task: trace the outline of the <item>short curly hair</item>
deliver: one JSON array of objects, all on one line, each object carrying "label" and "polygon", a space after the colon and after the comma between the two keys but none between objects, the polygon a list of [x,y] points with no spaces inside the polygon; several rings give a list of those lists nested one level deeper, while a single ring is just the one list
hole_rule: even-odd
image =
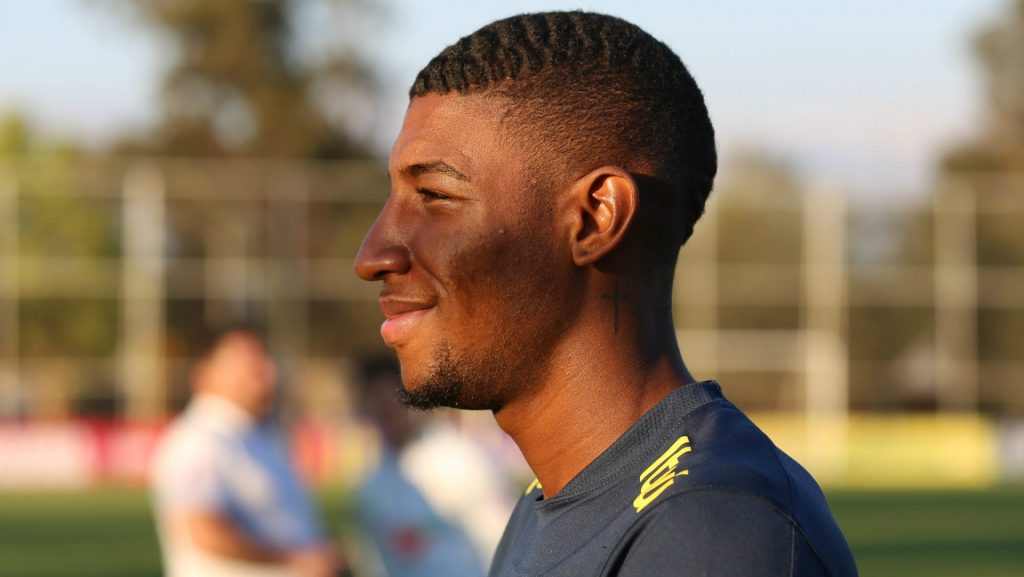
[{"label": "short curly hair", "polygon": [[714,132],[700,89],[677,55],[669,47],[633,24],[619,18],[595,13],[571,11],[524,14],[493,22],[444,49],[419,72],[410,90],[410,99],[431,93],[494,94],[511,100],[504,118],[505,126],[545,162],[562,175],[579,177],[598,167],[613,164],[632,172],[641,184],[641,197],[657,200],[649,205],[653,232],[674,260],[678,249],[686,242],[703,212],[717,169]]}]

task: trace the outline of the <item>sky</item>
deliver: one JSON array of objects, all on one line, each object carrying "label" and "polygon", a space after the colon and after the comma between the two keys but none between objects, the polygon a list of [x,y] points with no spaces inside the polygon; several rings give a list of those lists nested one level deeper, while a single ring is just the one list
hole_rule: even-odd
[{"label": "sky", "polygon": [[[856,2],[809,0],[656,1],[652,0],[563,2],[534,0],[513,2],[381,0],[386,4],[380,27],[365,34],[364,55],[377,68],[387,88],[372,139],[383,155],[400,127],[408,87],[417,71],[442,48],[493,19],[524,11],[582,8],[618,15],[637,24],[675,49],[701,85],[717,131],[724,171],[741,150],[758,150],[787,163],[807,179],[841,187],[861,196],[911,198],[927,190],[937,157],[950,145],[975,133],[984,116],[983,78],[970,53],[970,34],[1005,10],[1006,0],[864,0]],[[22,111],[49,137],[75,139],[99,148],[119,134],[151,126],[157,116],[159,82],[173,55],[168,46],[126,18],[98,8],[99,0],[37,0],[5,3],[0,12],[0,111]]]}]

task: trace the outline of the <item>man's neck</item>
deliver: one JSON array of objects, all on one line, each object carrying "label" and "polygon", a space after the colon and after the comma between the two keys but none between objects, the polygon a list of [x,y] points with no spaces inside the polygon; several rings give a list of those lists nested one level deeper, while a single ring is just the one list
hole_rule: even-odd
[{"label": "man's neck", "polygon": [[554,365],[543,383],[530,394],[511,402],[495,414],[497,422],[516,442],[541,485],[546,499],[556,494],[672,390],[694,381],[684,367],[673,337],[663,353],[645,357],[633,350],[614,347],[587,351],[563,351],[560,357],[570,361]]}]

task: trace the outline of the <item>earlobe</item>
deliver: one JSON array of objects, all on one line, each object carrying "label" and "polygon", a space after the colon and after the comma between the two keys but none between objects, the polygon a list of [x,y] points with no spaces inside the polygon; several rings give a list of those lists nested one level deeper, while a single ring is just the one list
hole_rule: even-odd
[{"label": "earlobe", "polygon": [[572,206],[574,221],[572,244],[573,262],[578,266],[587,266],[601,259],[620,245],[638,210],[639,194],[637,183],[628,172],[618,167],[610,166],[597,169],[577,180],[572,189]]}]

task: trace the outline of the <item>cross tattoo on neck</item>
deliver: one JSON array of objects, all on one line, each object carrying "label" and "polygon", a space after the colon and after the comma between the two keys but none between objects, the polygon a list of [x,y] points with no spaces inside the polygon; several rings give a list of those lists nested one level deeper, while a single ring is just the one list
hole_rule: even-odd
[{"label": "cross tattoo on neck", "polygon": [[614,334],[619,334],[619,301],[628,299],[630,295],[628,293],[620,292],[618,282],[615,282],[613,293],[607,294],[603,294],[602,298],[612,299],[613,303],[613,326]]}]

